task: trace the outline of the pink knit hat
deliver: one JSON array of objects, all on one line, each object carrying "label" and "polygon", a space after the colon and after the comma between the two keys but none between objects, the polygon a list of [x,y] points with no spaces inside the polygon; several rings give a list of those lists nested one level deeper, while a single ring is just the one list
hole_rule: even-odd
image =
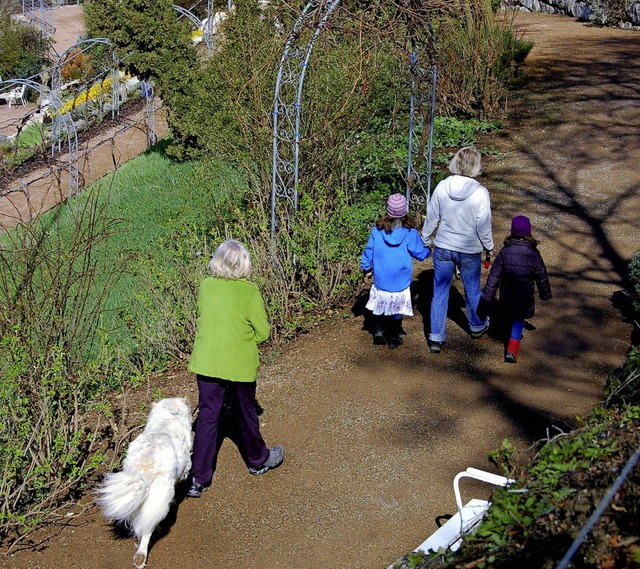
[{"label": "pink knit hat", "polygon": [[389,196],[387,203],[387,213],[390,217],[395,218],[401,218],[405,216],[408,211],[406,197],[399,193],[396,193]]}]

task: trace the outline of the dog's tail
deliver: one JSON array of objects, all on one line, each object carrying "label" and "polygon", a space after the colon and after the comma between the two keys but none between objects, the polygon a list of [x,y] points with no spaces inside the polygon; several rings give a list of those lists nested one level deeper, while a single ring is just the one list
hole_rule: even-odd
[{"label": "dog's tail", "polygon": [[175,493],[175,483],[169,476],[160,476],[155,478],[149,487],[148,497],[137,511],[131,522],[131,528],[133,532],[139,539],[146,534],[151,534],[161,521],[168,515]]},{"label": "dog's tail", "polygon": [[106,474],[103,483],[96,492],[98,496],[96,502],[101,506],[104,516],[112,521],[126,522],[134,517],[146,499],[149,493],[149,484],[145,477],[139,474],[123,471]]}]

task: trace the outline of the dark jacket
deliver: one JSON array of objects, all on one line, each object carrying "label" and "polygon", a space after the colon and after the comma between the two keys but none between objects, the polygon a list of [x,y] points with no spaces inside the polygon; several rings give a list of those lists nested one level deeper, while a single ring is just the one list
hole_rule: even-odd
[{"label": "dark jacket", "polygon": [[492,302],[499,288],[500,292],[500,309],[510,318],[514,320],[521,320],[533,316],[535,311],[535,284],[542,300],[547,300],[551,298],[552,294],[545,264],[538,250],[532,243],[525,239],[512,239],[503,247],[495,259],[486,283],[482,292],[482,300],[488,304]]}]

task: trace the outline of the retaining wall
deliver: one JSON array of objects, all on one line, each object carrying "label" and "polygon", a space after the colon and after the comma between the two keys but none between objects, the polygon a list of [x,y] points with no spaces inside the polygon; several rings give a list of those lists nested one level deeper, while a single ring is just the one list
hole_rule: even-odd
[{"label": "retaining wall", "polygon": [[640,28],[640,0],[620,0],[616,7],[613,0],[590,0],[509,0],[508,5],[519,7],[533,12],[566,14],[584,21],[592,21],[607,25],[613,25],[625,28]]}]

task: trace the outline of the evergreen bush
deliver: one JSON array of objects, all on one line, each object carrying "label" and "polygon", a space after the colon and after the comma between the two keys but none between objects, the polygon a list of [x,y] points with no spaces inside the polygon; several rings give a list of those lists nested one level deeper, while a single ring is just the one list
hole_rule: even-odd
[{"label": "evergreen bush", "polygon": [[35,76],[50,64],[44,55],[43,47],[45,43],[42,33],[31,27],[16,21],[11,17],[8,7],[0,7],[0,76],[3,80],[14,79],[23,79]]},{"label": "evergreen bush", "polygon": [[183,71],[196,66],[196,51],[190,40],[190,29],[185,21],[179,21],[171,0],[130,0],[123,2],[116,0],[87,0],[84,4],[85,21],[89,37],[104,37],[109,39],[115,47],[121,65],[126,71],[142,80],[154,80],[162,88],[161,78],[168,76],[180,76]]}]

